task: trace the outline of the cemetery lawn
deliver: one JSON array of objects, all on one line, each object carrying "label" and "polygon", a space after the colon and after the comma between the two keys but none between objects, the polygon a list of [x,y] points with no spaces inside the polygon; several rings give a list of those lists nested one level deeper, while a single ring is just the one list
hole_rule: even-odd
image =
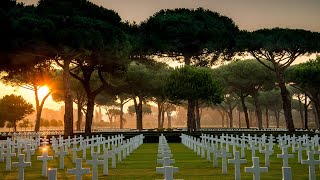
[{"label": "cemetery lawn", "polygon": [[[99,179],[122,180],[142,180],[163,179],[163,175],[156,172],[157,163],[156,165],[158,143],[150,144],[143,144],[128,157],[120,163],[117,163],[117,169],[111,169],[111,160],[109,160],[109,176],[102,176],[102,166],[99,166]],[[228,174],[221,174],[221,160],[219,160],[219,168],[213,168],[213,163],[203,159],[191,150],[180,143],[168,143],[176,163],[172,165],[179,168],[179,172],[174,174],[174,179],[197,180],[207,180],[211,179],[232,180],[234,179],[234,171],[233,164],[228,164]],[[270,158],[271,167],[268,173],[261,173],[261,180],[277,180],[282,179],[282,159],[276,158],[276,154],[282,154],[279,149],[275,144],[274,148],[275,152]],[[48,179],[41,176],[41,172],[42,162],[36,160],[36,156],[40,156],[42,152],[37,150],[36,155],[32,156],[32,167],[25,168],[25,180]],[[308,180],[308,165],[302,165],[297,163],[297,153],[295,153],[295,158],[289,160],[289,166],[292,167],[293,179],[302,180]],[[65,157],[65,170],[58,170],[57,178],[60,180],[75,179],[75,175],[70,175],[66,173],[68,168],[69,169],[75,168],[72,162],[72,152],[70,148],[69,155]],[[12,168],[10,172],[5,171],[5,163],[0,163],[0,179],[8,180],[17,179],[18,172],[16,168]],[[241,175],[242,179],[252,179],[252,173],[244,173],[244,167],[252,167],[251,152],[247,150],[246,152],[247,164],[241,165]],[[53,160],[48,162],[48,168],[59,168],[59,159],[58,157]],[[260,154],[257,150],[256,154],[260,159],[260,166],[264,166],[264,154]],[[87,149],[87,160],[91,160],[90,149]],[[91,179],[91,175],[85,175],[82,180],[87,180]],[[317,179],[320,178],[319,167],[316,170]],[[86,165],[85,160],[83,160],[83,167],[91,168],[91,166]],[[17,157],[12,158],[12,162],[17,162]],[[306,153],[303,154],[303,159],[307,159]],[[51,157],[53,154],[52,150],[48,152]],[[78,152],[78,157],[82,156],[82,152]],[[289,152],[291,153],[291,148],[289,148]],[[230,145],[230,152],[232,149]]]}]

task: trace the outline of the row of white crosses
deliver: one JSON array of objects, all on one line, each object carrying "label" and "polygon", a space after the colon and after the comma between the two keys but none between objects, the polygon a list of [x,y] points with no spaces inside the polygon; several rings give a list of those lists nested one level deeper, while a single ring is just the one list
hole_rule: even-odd
[{"label": "row of white crosses", "polygon": [[[92,166],[92,178],[93,180],[98,179],[98,165],[103,165],[103,175],[108,175],[108,160],[111,155],[112,159],[112,167],[115,168],[115,155],[118,151],[118,157],[121,156],[121,151],[124,152],[125,156],[123,157],[125,157],[129,156],[132,152],[132,151],[136,149],[142,144],[143,144],[143,139],[144,139],[143,135],[139,135],[134,137],[127,140],[126,141],[126,142],[122,141],[117,147],[113,144],[112,145],[112,150],[110,151],[109,152],[108,148],[104,147],[104,153],[100,155],[96,152],[92,152],[92,160],[87,160],[86,163],[91,166]],[[82,158],[76,158],[75,165],[77,166],[73,169],[68,169],[68,174],[72,174],[76,175],[76,180],[81,180],[83,175],[85,174],[89,174],[91,169],[87,168],[82,168]],[[99,158],[103,158],[100,161]]]},{"label": "row of white crosses", "polygon": [[[298,162],[300,163],[309,165],[309,179],[315,179],[315,165],[320,163],[320,161],[314,159],[314,154],[320,154],[320,152],[314,149],[319,149],[319,139],[317,135],[313,137],[308,137],[308,135],[297,137],[294,134],[292,137],[284,135],[284,136],[279,135],[276,139],[273,135],[268,136],[262,135],[261,137],[248,135],[243,135],[239,138],[238,136],[228,135],[215,136],[209,135],[202,135],[201,140],[194,137],[182,134],[181,136],[183,144],[194,151],[203,158],[202,151],[207,151],[207,158],[210,162],[210,153],[213,153],[213,166],[218,168],[218,158],[222,157],[222,173],[227,173],[226,158],[230,156],[227,152],[229,152],[229,146],[232,146],[233,154],[234,159],[229,159],[229,163],[235,163],[235,179],[240,179],[240,164],[246,162],[245,159],[239,159],[241,158],[245,158],[245,149],[251,150],[252,155],[253,168],[245,168],[245,172],[250,172],[254,173],[254,179],[260,179],[260,172],[266,172],[270,164],[269,158],[273,153],[273,146],[278,142],[279,149],[282,149],[282,154],[278,154],[276,158],[282,158],[283,160],[282,174],[284,179],[292,179],[291,167],[289,167],[288,158],[294,158],[294,155],[288,153],[288,148],[292,146],[292,152],[298,152]],[[265,167],[258,167],[259,158],[256,157],[256,152],[258,149],[260,153],[265,153]],[[302,160],[302,156],[304,149],[308,156],[308,160]],[[237,148],[240,148],[241,152],[237,152]]]},{"label": "row of white crosses", "polygon": [[173,167],[172,164],[175,163],[175,160],[170,158],[174,157],[173,156],[171,152],[170,148],[166,139],[165,136],[164,137],[162,133],[159,137],[158,150],[158,152],[157,157],[161,159],[157,159],[157,164],[162,164],[162,167],[157,167],[156,170],[157,173],[163,173],[164,175],[164,180],[173,180],[173,173],[178,172],[178,168],[177,167]]},{"label": "row of white crosses", "polygon": [[[5,161],[6,165],[6,170],[11,172],[11,165],[18,167],[19,172],[18,179],[24,179],[24,167],[31,166],[31,155],[34,155],[35,149],[38,149],[39,145],[41,145],[40,150],[42,150],[42,156],[38,156],[37,159],[43,162],[42,169],[42,176],[46,177],[48,175],[47,168],[47,162],[53,159],[53,156],[48,156],[49,140],[45,137],[43,138],[41,143],[39,135],[33,139],[23,139],[21,138],[14,140],[7,138],[7,140],[1,142],[0,147],[0,158],[1,162]],[[127,147],[122,149],[125,158],[127,156],[134,150],[143,143],[143,136],[139,135],[130,139],[126,140],[125,144],[123,140],[123,135],[119,135],[112,138],[108,138],[112,146],[117,143],[118,147]],[[60,136],[57,141],[53,136],[51,142],[57,145],[61,150],[57,153],[54,154],[60,157],[60,169],[64,169],[64,157],[67,153],[70,146],[70,142],[74,140],[68,137],[68,139],[64,139]],[[99,154],[95,151],[92,155],[93,159],[87,162],[88,164],[92,164],[94,172],[96,168],[95,166],[96,156]],[[49,174],[51,174],[48,179],[56,179],[56,169],[50,169]],[[11,164],[11,158],[18,154],[19,162]],[[104,148],[104,154],[106,154],[107,148]],[[107,172],[104,167],[104,175],[106,171]],[[103,155],[98,156],[103,158]],[[25,160],[25,154],[26,156],[26,163]],[[93,177],[96,175],[93,173]]]}]

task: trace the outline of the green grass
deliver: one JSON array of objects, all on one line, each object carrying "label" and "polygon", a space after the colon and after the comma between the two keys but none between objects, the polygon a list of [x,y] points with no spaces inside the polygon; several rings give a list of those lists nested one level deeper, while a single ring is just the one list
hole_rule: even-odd
[{"label": "green grass", "polygon": [[[102,166],[99,166],[99,179],[122,180],[149,179],[161,179],[164,175],[156,173],[156,160],[158,144],[148,144],[143,144],[128,157],[120,163],[117,163],[117,169],[111,169],[111,159],[109,162],[109,177],[102,176]],[[179,168],[179,172],[174,174],[175,179],[195,180],[218,179],[225,180],[234,179],[234,171],[233,164],[228,164],[228,174],[221,174],[221,159],[218,168],[213,168],[213,163],[203,159],[191,150],[180,143],[171,143],[169,144],[176,162],[174,166]],[[277,159],[275,154],[280,154],[281,152],[275,145],[274,147],[275,153],[270,158],[271,167],[268,173],[261,173],[261,179],[270,180],[277,180],[282,179],[282,173],[281,169],[282,165],[282,159]],[[36,151],[36,156],[32,156],[32,167],[25,168],[25,180],[35,179],[48,179],[41,177],[41,171],[42,161],[37,161],[35,157],[41,155],[41,151]],[[295,153],[295,158],[289,160],[289,164],[292,168],[293,175],[293,179],[302,180],[308,180],[308,166],[304,165],[298,164],[296,160],[297,156]],[[70,149],[70,155],[65,158],[65,170],[58,170],[58,179],[68,180],[76,177],[73,175],[67,175],[67,169],[75,168],[72,162],[72,152]],[[8,180],[17,179],[18,172],[16,168],[12,168],[10,172],[5,171],[5,163],[0,163],[0,179]],[[248,167],[252,166],[250,150],[246,155],[248,162],[241,166],[241,175],[242,179],[252,179],[252,173],[244,173],[244,167]],[[54,158],[54,160],[48,162],[48,167],[53,168],[59,168],[59,158]],[[264,167],[264,155],[257,152],[257,156],[260,157],[260,165]],[[89,148],[87,151],[87,160],[91,159]],[[91,179],[91,175],[87,175],[82,178],[86,180]],[[317,178],[320,178],[319,168],[316,168]],[[86,165],[85,161],[83,161],[83,167],[92,167]],[[82,157],[82,152],[78,152],[78,157]],[[18,161],[16,158],[12,158],[12,162]],[[307,158],[304,152],[303,159]],[[50,150],[49,155],[54,154]],[[290,148],[288,152],[292,152]]]}]

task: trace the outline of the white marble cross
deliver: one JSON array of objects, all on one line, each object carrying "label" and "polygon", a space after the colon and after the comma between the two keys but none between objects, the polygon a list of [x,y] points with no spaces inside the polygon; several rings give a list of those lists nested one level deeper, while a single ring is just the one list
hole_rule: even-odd
[{"label": "white marble cross", "polygon": [[76,168],[72,169],[68,169],[67,172],[69,174],[75,174],[76,176],[76,180],[82,180],[82,176],[85,174],[90,174],[90,169],[88,168],[82,168],[82,160],[81,158],[77,158],[76,161]]},{"label": "white marble cross", "polygon": [[241,158],[245,158],[245,149],[247,146],[246,142],[245,144],[245,139],[242,139],[240,144],[238,145],[241,149]]},{"label": "white marble cross", "polygon": [[103,175],[108,175],[108,159],[110,158],[111,154],[107,148],[104,148],[104,152],[103,154],[98,156],[98,157],[103,159]]},{"label": "white marble cross", "polygon": [[288,164],[288,160],[289,158],[293,158],[295,156],[292,154],[288,154],[288,152],[287,147],[283,147],[282,150],[282,154],[277,154],[277,158],[282,158],[283,160],[283,167],[289,167]]},{"label": "white marble cross", "polygon": [[75,162],[75,161],[77,157],[77,153],[78,147],[77,149],[77,144],[74,140],[72,148],[72,160],[74,164]]},{"label": "white marble cross", "polygon": [[226,149],[224,146],[221,150],[221,152],[217,155],[222,158],[222,174],[226,174],[227,172],[227,158],[232,157],[231,153],[227,153]]},{"label": "white marble cross", "polygon": [[172,155],[171,153],[167,151],[163,151],[162,153],[158,154],[158,158],[170,157],[171,159]]},{"label": "white marble cross", "polygon": [[217,145],[216,144],[212,145],[212,146],[210,150],[213,154],[213,167],[218,167],[218,158],[219,150],[217,149]]},{"label": "white marble cross", "polygon": [[20,154],[19,157],[19,162],[14,162],[11,164],[15,167],[18,167],[18,179],[20,180],[24,180],[24,169],[25,167],[29,167],[31,166],[31,162],[26,162],[24,161],[25,157],[25,155],[24,154]]},{"label": "white marble cross", "polygon": [[166,166],[164,167],[156,167],[156,172],[159,173],[163,173],[164,175],[164,179],[167,180],[173,180],[173,174],[174,172],[178,172],[179,171],[177,167],[170,166]]},{"label": "white marble cross", "polygon": [[299,146],[295,147],[295,150],[299,151],[298,152],[298,162],[301,163],[302,158],[302,154],[303,150],[307,149],[300,144],[302,143],[297,143],[298,145]]},{"label": "white marble cross", "polygon": [[49,139],[45,138],[47,137],[45,135],[44,138],[42,140],[41,145],[44,146],[48,145],[49,143]]},{"label": "white marble cross", "polygon": [[315,160],[314,157],[314,153],[313,151],[309,151],[308,154],[308,159],[306,160],[301,160],[301,164],[308,164],[309,166],[309,180],[316,180],[315,171],[315,165],[320,164],[320,160]]},{"label": "white marble cross", "polygon": [[6,153],[4,153],[4,155],[6,162],[6,171],[10,171],[11,169],[11,157],[16,156],[16,153],[11,153],[11,146],[9,145],[6,149]]},{"label": "white marble cross", "polygon": [[255,156],[256,152],[255,154],[256,150],[260,149],[258,148],[260,147],[256,147],[255,143],[253,141],[250,146],[251,147],[246,148],[249,150],[251,150],[252,154],[252,157],[256,157],[256,154]]},{"label": "white marble cross", "polygon": [[235,180],[240,180],[241,178],[240,170],[241,164],[243,164],[247,163],[247,160],[245,159],[240,159],[240,153],[239,151],[235,151],[234,154],[234,159],[228,159],[228,163],[233,163],[235,167]]},{"label": "white marble cross", "polygon": [[86,153],[88,146],[87,148],[87,144],[84,140],[83,142],[80,149],[82,150],[83,157],[82,157],[85,161],[86,159]]},{"label": "white marble cross", "polygon": [[67,154],[65,150],[64,151],[64,146],[62,145],[61,144],[59,153],[57,153],[59,156],[60,161],[58,162],[60,162],[59,165],[59,169],[64,169],[64,156]]},{"label": "white marble cross", "polygon": [[260,150],[262,151],[260,152],[265,154],[265,165],[266,167],[270,167],[270,163],[269,156],[273,154],[274,151],[270,148],[269,144],[266,144],[265,146],[265,150]]},{"label": "white marble cross", "polygon": [[259,160],[259,158],[257,157],[253,157],[252,159],[253,163],[253,166],[251,167],[245,167],[245,172],[249,172],[253,173],[253,179],[256,180],[260,180],[260,173],[263,172],[268,172],[268,168],[266,167],[260,167]]},{"label": "white marble cross", "polygon": [[0,144],[0,162],[4,162],[4,153],[5,147],[4,149],[4,144]]},{"label": "white marble cross", "polygon": [[170,157],[165,157],[162,159],[157,159],[157,164],[162,164],[164,166],[169,166],[174,163],[175,163],[175,160],[174,159],[170,159]]},{"label": "white marble cross", "polygon": [[98,165],[100,165],[104,164],[103,160],[99,160],[98,157],[98,156],[97,152],[93,152],[92,155],[92,160],[87,160],[87,164],[91,165],[92,167],[92,179],[96,180],[97,178],[98,180]]},{"label": "white marble cross", "polygon": [[41,160],[43,162],[42,167],[42,176],[47,177],[47,161],[49,160],[53,160],[53,156],[48,156],[48,151],[45,149],[43,149],[42,156],[37,156],[37,160]]},{"label": "white marble cross", "polygon": [[31,162],[31,155],[34,155],[35,151],[34,149],[31,149],[31,145],[29,144],[28,143],[26,149],[25,149],[22,151],[26,153],[26,160],[27,162]]},{"label": "white marble cross", "polygon": [[17,146],[16,144],[17,150],[17,155],[18,157],[21,153],[21,150],[23,146],[21,142],[17,142]]}]

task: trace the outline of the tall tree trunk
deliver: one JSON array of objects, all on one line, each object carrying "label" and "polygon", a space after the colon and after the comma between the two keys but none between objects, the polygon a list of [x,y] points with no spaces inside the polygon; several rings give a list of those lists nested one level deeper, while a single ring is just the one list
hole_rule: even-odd
[{"label": "tall tree trunk", "polygon": [[233,128],[233,110],[231,110],[228,112],[229,120],[229,127],[232,128]]},{"label": "tall tree trunk", "polygon": [[66,60],[64,60],[63,69],[63,77],[64,91],[65,105],[64,124],[64,136],[71,136],[73,133],[73,100],[72,96],[70,78],[71,78],[69,72],[70,71],[69,66],[71,62],[70,58]]},{"label": "tall tree trunk", "polygon": [[241,111],[239,109],[238,113],[239,123],[238,121],[239,125],[239,128],[241,128]]},{"label": "tall tree trunk", "polygon": [[137,128],[138,130],[142,130],[143,129],[142,114],[142,97],[140,96],[138,96],[138,103],[136,99],[137,98],[133,98],[135,107],[137,124]]},{"label": "tall tree trunk", "polygon": [[157,101],[158,111],[158,129],[162,129],[163,128],[163,124],[161,122],[162,116],[163,106],[161,102],[159,101]]},{"label": "tall tree trunk", "polygon": [[17,121],[13,121],[13,129],[15,133],[17,130],[16,131],[17,127]]},{"label": "tall tree trunk", "polygon": [[81,127],[82,117],[82,109],[80,101],[78,99],[77,108],[77,126],[76,127],[77,131],[80,131]]},{"label": "tall tree trunk", "polygon": [[283,103],[283,107],[286,124],[288,131],[293,132],[295,131],[295,128],[292,116],[291,99],[289,91],[287,89],[285,84],[283,72],[280,72],[283,70],[278,70],[276,73],[278,81],[278,85],[280,89],[281,93],[281,95]]},{"label": "tall tree trunk", "polygon": [[33,85],[35,95],[36,107],[36,115],[35,128],[35,132],[39,132],[40,128],[40,124],[41,114],[39,100],[38,93],[38,89],[37,85]]},{"label": "tall tree trunk", "polygon": [[199,101],[197,100],[195,100],[195,114],[196,126],[196,130],[200,130],[201,126],[201,122],[200,121],[201,118],[200,115],[201,117],[200,112]]},{"label": "tall tree trunk", "polygon": [[187,120],[187,128],[189,132],[193,132],[195,130],[194,126],[195,112],[194,114],[195,110],[194,112],[195,103],[194,100],[188,100],[188,105]]},{"label": "tall tree trunk", "polygon": [[35,95],[36,107],[36,115],[35,128],[35,132],[39,132],[40,128],[40,121],[43,108],[44,104],[44,103],[49,96],[50,96],[51,92],[47,93],[43,98],[40,103],[38,91],[38,87],[35,83],[33,86]]},{"label": "tall tree trunk", "polygon": [[87,95],[87,106],[86,119],[85,134],[91,134],[92,130],[92,124],[94,109],[95,101],[94,103],[95,96],[91,95]]},{"label": "tall tree trunk", "polygon": [[138,116],[137,114],[138,120],[140,125],[138,129],[141,130],[143,129],[143,121],[142,117],[143,119],[142,115],[143,111],[142,113],[142,97],[139,97],[138,112]]},{"label": "tall tree trunk", "polygon": [[308,105],[307,98],[308,100],[307,95],[305,92],[305,97],[304,110],[304,114],[305,112],[304,117],[305,118],[304,123],[305,123],[304,126],[305,129],[308,129]]},{"label": "tall tree trunk", "polygon": [[260,129],[262,129],[262,112],[258,97],[258,93],[254,94],[253,97],[254,101],[257,120],[259,130]]},{"label": "tall tree trunk", "polygon": [[254,126],[253,125],[253,123],[254,119],[251,111],[249,111],[250,117],[249,121],[250,119],[250,127]]},{"label": "tall tree trunk", "polygon": [[318,119],[320,117],[318,116],[316,108],[313,102],[313,107],[312,108],[314,116],[314,120],[317,127],[318,129],[320,126]]},{"label": "tall tree trunk", "polygon": [[225,115],[225,111],[221,110],[222,111],[218,110],[219,113],[221,117],[222,126],[224,129],[225,124],[224,126]]},{"label": "tall tree trunk", "polygon": [[123,129],[124,124],[123,120],[124,122],[123,117],[124,111],[123,113],[124,103],[123,105],[124,101],[121,99],[120,98],[121,103],[120,101],[120,129]]},{"label": "tall tree trunk", "polygon": [[319,120],[320,114],[320,101],[317,99],[316,99],[313,101],[315,109],[317,116],[316,115],[317,118],[315,119],[317,126],[318,124],[318,129],[320,129],[320,118]]},{"label": "tall tree trunk", "polygon": [[304,121],[304,116],[303,112],[304,110],[302,102],[301,103],[302,100],[300,96],[300,94],[298,94],[299,108],[300,119],[301,125],[302,128],[305,129],[304,124],[305,126]]},{"label": "tall tree trunk", "polygon": [[[195,121],[195,113],[194,108],[195,110],[195,104],[194,100],[189,99],[188,101],[188,105],[187,120],[187,128],[189,132],[193,132],[195,129],[196,131],[195,127],[196,125],[194,121]],[[188,54],[184,54],[183,57],[184,55],[184,61],[186,66],[190,66],[191,62],[191,60],[192,56]]]},{"label": "tall tree trunk", "polygon": [[161,115],[161,128],[164,128],[164,122],[165,116],[165,112],[166,111],[162,110]]},{"label": "tall tree trunk", "polygon": [[280,116],[279,118],[280,114],[278,111],[274,111],[275,115],[276,123],[276,127],[279,128],[280,126]]},{"label": "tall tree trunk", "polygon": [[171,112],[168,111],[166,112],[167,116],[168,124],[168,128],[171,128],[172,127],[171,120]]},{"label": "tall tree trunk", "polygon": [[241,103],[245,116],[246,125],[249,130],[250,127],[249,120],[248,109],[245,103],[245,97],[241,95],[240,97]]},{"label": "tall tree trunk", "polygon": [[269,128],[269,110],[267,107],[265,110],[266,123],[266,127]]}]

